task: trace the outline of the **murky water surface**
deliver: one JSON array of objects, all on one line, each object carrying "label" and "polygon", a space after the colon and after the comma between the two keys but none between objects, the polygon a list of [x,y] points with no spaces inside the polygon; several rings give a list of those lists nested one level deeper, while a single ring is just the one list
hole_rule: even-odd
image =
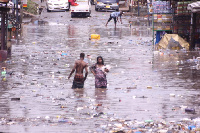
[{"label": "murky water surface", "polygon": [[[1,125],[0,131],[15,131],[17,127],[18,132],[78,132],[92,132],[96,131],[103,132],[103,126],[110,123],[114,123],[113,119],[134,120],[142,121],[150,119],[155,120],[160,120],[173,121],[185,118],[197,117],[199,114],[199,91],[200,86],[199,79],[199,70],[196,69],[196,63],[192,60],[188,60],[200,56],[198,52],[174,51],[170,50],[159,52],[154,52],[152,44],[152,32],[148,26],[133,26],[132,29],[124,22],[126,26],[118,26],[118,28],[100,26],[93,24],[88,25],[84,23],[80,25],[81,22],[76,19],[67,24],[49,23],[43,23],[36,21],[23,26],[22,32],[19,36],[19,42],[13,42],[11,57],[5,62],[0,65],[7,67],[7,72],[6,81],[2,79],[0,86],[1,88],[0,99],[0,114],[1,122],[10,120],[10,125]],[[73,76],[69,81],[67,78],[76,60],[81,52],[91,56],[88,60],[90,66],[96,62],[96,57],[100,55],[104,58],[104,62],[112,67],[107,75],[108,85],[107,90],[94,88],[94,77],[90,72],[85,83],[85,89],[73,90],[71,88]],[[195,114],[188,114],[179,107],[186,106],[197,109]],[[95,33],[100,34],[102,38],[98,41],[89,41],[90,35]]]}]

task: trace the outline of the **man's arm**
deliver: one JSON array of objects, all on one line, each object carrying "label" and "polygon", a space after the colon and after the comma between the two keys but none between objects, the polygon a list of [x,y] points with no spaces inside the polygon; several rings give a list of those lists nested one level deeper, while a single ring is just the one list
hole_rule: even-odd
[{"label": "man's arm", "polygon": [[75,71],[76,69],[76,61],[75,64],[69,76],[68,75],[68,80]]},{"label": "man's arm", "polygon": [[91,68],[90,66],[90,70],[93,74],[95,77],[94,67],[96,66],[92,66]]},{"label": "man's arm", "polygon": [[84,82],[86,80],[88,73],[88,65],[86,65],[85,69],[85,73]]},{"label": "man's arm", "polygon": [[120,14],[120,19],[122,25],[122,21],[121,16]]}]

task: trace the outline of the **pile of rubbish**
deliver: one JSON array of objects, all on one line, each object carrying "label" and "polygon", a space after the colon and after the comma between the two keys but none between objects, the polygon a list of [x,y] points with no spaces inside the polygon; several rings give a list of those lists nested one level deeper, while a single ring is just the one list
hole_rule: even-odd
[{"label": "pile of rubbish", "polygon": [[[188,119],[186,118],[179,121],[174,122],[176,121],[167,122],[163,120],[159,121],[149,120],[142,121],[132,120],[127,120],[116,118],[108,114],[101,112],[97,114],[84,114],[88,116],[90,116],[83,121],[86,121],[90,119],[96,119],[96,121],[101,121],[104,119],[108,119],[110,120],[106,122],[108,123],[100,124],[96,124],[97,128],[92,131],[93,132],[100,132],[119,133],[150,133],[154,132],[161,133],[167,133],[184,132],[197,133],[195,132],[200,131],[200,118],[193,119]],[[9,125],[20,124],[18,125],[28,124],[32,126],[37,126],[41,124],[43,125],[52,126],[59,126],[59,124],[66,124],[71,126],[76,125],[78,125],[75,118],[63,118],[60,116],[58,116],[54,118],[47,116],[43,118],[38,116],[37,118],[17,118],[9,119],[1,118],[0,123],[0,125]],[[80,118],[78,119],[82,119],[84,118]]]}]

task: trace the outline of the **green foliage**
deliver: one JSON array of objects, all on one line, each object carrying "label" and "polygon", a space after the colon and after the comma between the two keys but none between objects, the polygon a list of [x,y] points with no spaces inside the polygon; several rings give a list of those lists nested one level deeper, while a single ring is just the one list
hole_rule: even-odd
[{"label": "green foliage", "polygon": [[40,6],[36,3],[30,0],[28,0],[27,3],[27,8],[23,8],[28,12],[36,15],[37,13],[37,7]]}]

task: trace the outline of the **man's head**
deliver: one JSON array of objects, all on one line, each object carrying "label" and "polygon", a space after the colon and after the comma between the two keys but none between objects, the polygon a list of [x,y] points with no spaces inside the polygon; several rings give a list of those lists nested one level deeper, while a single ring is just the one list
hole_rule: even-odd
[{"label": "man's head", "polygon": [[86,54],[82,53],[80,54],[80,58],[83,58],[84,60],[85,55]]}]

